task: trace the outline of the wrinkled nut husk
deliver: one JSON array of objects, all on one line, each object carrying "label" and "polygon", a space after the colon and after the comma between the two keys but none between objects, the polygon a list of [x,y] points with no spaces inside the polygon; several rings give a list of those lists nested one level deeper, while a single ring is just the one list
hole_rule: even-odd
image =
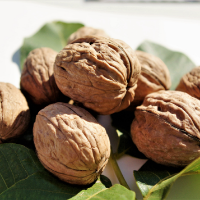
[{"label": "wrinkled nut husk", "polygon": [[62,94],[59,90],[55,82],[55,77],[54,79],[53,71],[54,67],[53,67],[55,59],[57,52],[49,48],[39,48],[30,52],[24,64],[23,69],[21,76],[21,80],[20,85],[21,89],[25,95],[29,97],[35,104],[40,105],[47,105],[51,103],[54,103],[61,100],[62,96]]},{"label": "wrinkled nut husk", "polygon": [[146,95],[155,92],[162,90],[167,90],[169,89],[171,85],[171,81],[169,71],[167,67],[161,59],[153,55],[140,51],[136,51],[136,54],[139,61],[141,65],[141,74],[138,79],[136,91],[135,89],[135,96],[134,100],[128,108],[128,110],[135,110],[136,106],[137,106],[141,105]]},{"label": "wrinkled nut husk", "polygon": [[44,167],[60,179],[71,184],[85,185],[91,183],[97,179],[104,169],[108,161],[110,154],[110,142],[107,134],[105,130],[90,113],[83,109],[73,105],[59,102],[48,106],[41,110],[37,115],[33,130],[35,147],[39,158]]},{"label": "wrinkled nut husk", "polygon": [[72,41],[77,39],[80,38],[90,35],[98,36],[102,36],[108,38],[110,37],[105,33],[105,31],[101,29],[91,28],[93,27],[85,27],[87,26],[79,28],[76,32],[75,32],[71,34],[68,40],[68,44],[72,42]]},{"label": "wrinkled nut husk", "polygon": [[146,96],[142,105],[138,107],[135,112],[135,118],[132,123],[131,128],[131,133],[133,141],[141,152],[145,154],[149,158],[156,162],[164,165],[175,166],[185,166],[192,162],[192,161],[200,156],[200,101],[183,92],[175,91],[161,91],[153,93]]},{"label": "wrinkled nut husk", "polygon": [[101,114],[111,114],[127,108],[133,100],[135,94],[134,90],[136,89],[138,77],[140,73],[141,67],[137,57],[130,56],[130,53],[123,47],[113,39],[109,39],[98,36],[89,36],[77,39],[70,44],[66,46],[63,50],[59,52],[56,58],[54,68],[54,75],[58,87],[64,95],[68,96],[73,100],[81,102],[85,106]]},{"label": "wrinkled nut husk", "polygon": [[18,88],[17,88],[13,85],[9,83],[6,83],[0,82],[0,127],[1,125],[0,134],[0,143],[8,142],[11,140],[12,142],[16,138],[24,133],[28,127],[30,119],[30,114],[28,105],[26,100],[24,96]]},{"label": "wrinkled nut husk", "polygon": [[200,66],[198,67],[197,67],[191,70],[190,72],[183,76],[179,83],[179,84],[176,89],[177,91],[181,91],[187,93],[192,96],[198,99],[200,99]]}]

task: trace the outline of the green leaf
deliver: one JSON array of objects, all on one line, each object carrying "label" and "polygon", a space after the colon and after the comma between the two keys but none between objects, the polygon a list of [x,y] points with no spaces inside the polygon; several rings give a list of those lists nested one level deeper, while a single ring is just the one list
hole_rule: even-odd
[{"label": "green leaf", "polygon": [[91,200],[100,200],[98,199],[105,200],[135,200],[135,193],[118,184],[115,184],[115,185],[109,188],[102,188],[102,191],[96,192],[93,191],[94,188],[90,188],[85,192],[83,191],[76,196],[70,199],[73,200],[86,200],[84,199]]},{"label": "green leaf", "polygon": [[30,51],[37,48],[44,47],[48,47],[58,52],[59,51],[65,46],[66,46],[67,42],[69,36],[78,29],[84,26],[83,24],[77,23],[67,23],[59,21],[55,21],[57,22],[53,22],[45,24],[39,31],[32,36],[28,38],[25,38],[22,46],[20,50],[20,63],[21,69],[23,68],[23,64]]},{"label": "green leaf", "polygon": [[[37,199],[40,200],[44,199],[53,200],[59,199],[60,200],[68,199],[73,197],[78,200],[83,199],[80,194],[83,190],[87,194],[91,195],[95,195],[107,189],[106,187],[110,187],[111,183],[109,179],[104,176],[100,176],[102,177],[92,185],[88,186],[79,186],[71,185],[61,181],[50,173],[42,166],[37,157],[33,151],[23,146],[17,144],[8,144],[0,144],[0,160],[1,164],[0,173],[0,200],[10,200],[17,199],[24,200],[26,199],[33,200]],[[127,197],[131,193],[127,192]],[[78,197],[74,196],[78,194]]]},{"label": "green leaf", "polygon": [[41,164],[37,157],[33,151],[23,146],[17,144],[8,144],[0,144],[0,160],[1,164],[0,173],[0,200],[9,200],[18,199],[23,200],[27,199],[32,200],[38,199],[40,200],[44,199],[53,200],[59,199],[60,200],[72,199],[76,200],[95,199],[103,199],[107,200],[114,199],[135,200],[135,193],[131,191],[120,185],[115,185],[111,187],[111,183],[109,179],[105,176],[101,176],[94,184],[87,186],[83,186],[71,185],[61,181],[46,170]]},{"label": "green leaf", "polygon": [[122,111],[112,114],[111,113],[112,125],[113,126],[121,132],[125,134],[130,135],[130,130],[131,124],[133,120],[135,117],[134,112],[128,111],[126,110],[122,110]]},{"label": "green leaf", "polygon": [[119,112],[111,115],[112,122],[112,126],[113,126],[117,129],[117,133],[119,138],[117,153],[115,153],[115,156],[117,159],[124,155],[125,153],[134,157],[145,159],[146,159],[146,156],[140,152],[139,151],[136,146],[133,142],[131,136],[130,130],[131,124],[135,116],[134,117],[134,112],[124,110]]},{"label": "green leaf", "polygon": [[121,131],[117,130],[115,131],[117,132],[119,139],[117,151],[115,154],[115,158],[118,159],[124,155],[125,154],[127,154],[131,156],[143,159],[146,159],[146,156],[139,151],[136,146],[133,142],[131,137],[130,134],[125,131],[124,132],[123,134]]},{"label": "green leaf", "polygon": [[181,169],[177,168],[170,167],[159,164],[156,163],[151,160],[148,160],[140,169],[139,171],[134,171],[134,174],[136,182],[144,198],[147,195],[151,188],[155,185],[161,180],[172,175],[177,173],[181,171]]},{"label": "green leaf", "polygon": [[131,149],[132,141],[130,136],[125,134],[124,134],[118,130],[115,131],[117,132],[119,139],[117,151],[117,155],[116,153],[115,158],[117,159],[124,155],[127,151]]},{"label": "green leaf", "polygon": [[178,173],[177,172],[179,169],[167,167],[160,165],[154,163],[154,164],[150,163],[150,165],[146,164],[140,171],[135,171],[134,174],[136,182],[144,198],[144,200],[162,200],[166,199],[169,192],[172,186],[177,179],[182,176],[189,175],[200,174],[200,158],[198,158]]},{"label": "green leaf", "polygon": [[192,69],[196,66],[187,56],[182,53],[174,51],[172,51],[160,45],[149,41],[144,41],[137,49],[137,50],[144,51],[151,54],[156,56],[160,58],[167,66],[169,70],[172,83],[171,88],[173,90],[176,88],[182,76],[189,72]]}]

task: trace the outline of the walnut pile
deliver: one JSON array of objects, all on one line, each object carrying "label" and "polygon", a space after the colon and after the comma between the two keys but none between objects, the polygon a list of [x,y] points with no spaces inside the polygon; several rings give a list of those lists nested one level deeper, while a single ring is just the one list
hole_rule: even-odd
[{"label": "walnut pile", "polygon": [[10,83],[6,83],[0,82],[0,122],[1,126],[0,133],[0,143],[9,142],[10,140],[12,141],[17,137],[23,134],[26,130],[28,126],[30,119],[30,114],[28,105],[26,100],[21,91],[11,84]]},{"label": "walnut pile", "polygon": [[155,56],[141,51],[136,51],[136,54],[139,61],[141,65],[141,74],[138,79],[137,87],[135,91],[135,96],[134,100],[131,104],[128,109],[130,110],[134,110],[136,106],[137,106],[141,105],[146,95],[155,92],[162,90],[167,90],[170,88],[171,84],[170,76],[169,71],[167,67],[162,60]]},{"label": "walnut pile", "polygon": [[110,37],[105,33],[105,31],[101,29],[98,29],[90,27],[85,26],[80,28],[77,31],[71,34],[68,40],[68,44],[72,42],[73,40],[84,37],[89,35],[98,36],[102,36],[108,38]]},{"label": "walnut pile", "polygon": [[141,152],[145,154],[149,158],[156,162],[164,165],[175,166],[185,166],[187,165],[200,156],[200,101],[183,92],[175,91],[161,91],[147,95],[142,105],[137,108],[135,114],[135,118],[132,123],[131,128],[131,133],[133,141]]},{"label": "walnut pile", "polygon": [[137,82],[141,69],[140,63],[135,55],[135,57],[131,56],[129,51],[115,40],[97,36],[89,36],[82,38],[80,38],[67,45],[64,49],[59,52],[56,58],[54,68],[54,74],[57,85],[63,94],[76,101],[83,103],[84,106],[93,110],[101,114],[105,114],[106,115],[118,112],[128,107],[133,100],[135,95],[134,91],[137,86]]},{"label": "walnut pile", "polygon": [[98,176],[102,173],[108,161],[110,154],[110,142],[107,134],[105,130],[96,120],[91,114],[82,108],[65,103],[59,102],[48,106],[41,110],[37,115],[33,130],[35,147],[39,158],[44,167],[58,177],[58,178],[71,184],[75,184],[84,185],[89,184],[96,180]]},{"label": "walnut pile", "polygon": [[197,67],[193,69],[188,73],[182,77],[182,78],[176,89],[177,91],[181,91],[189,94],[194,97],[198,99],[200,99],[200,66],[198,67]]},{"label": "walnut pile", "polygon": [[60,92],[55,82],[55,81],[53,73],[53,67],[55,59],[57,52],[49,48],[41,48],[35,49],[30,52],[24,64],[23,69],[21,76],[21,81],[20,83],[21,89],[27,97],[28,96],[35,104],[40,105],[47,105],[51,103],[54,103],[58,101],[63,98],[64,95]]}]

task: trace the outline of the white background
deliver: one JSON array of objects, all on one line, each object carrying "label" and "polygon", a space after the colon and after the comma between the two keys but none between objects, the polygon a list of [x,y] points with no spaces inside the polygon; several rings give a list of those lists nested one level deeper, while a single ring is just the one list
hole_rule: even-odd
[{"label": "white background", "polygon": [[[80,0],[52,1],[20,1],[0,0],[0,82],[10,82],[19,88],[20,75],[20,71],[17,63],[19,63],[19,49],[23,42],[23,39],[32,35],[43,25],[48,22],[60,20],[67,22],[79,22],[85,25],[103,29],[112,37],[123,40],[127,43],[134,49],[145,40],[149,40],[163,45],[174,50],[183,52],[191,58],[196,65],[200,65],[200,4],[181,4],[177,3],[173,4],[162,4],[156,3],[150,4],[140,3],[108,3],[86,2]],[[137,194],[137,200],[142,198],[136,185],[133,176],[133,170],[138,170],[145,160],[135,159],[129,156],[125,156],[118,161],[118,163],[129,185]],[[175,185],[172,190],[168,199],[177,199],[177,190],[184,195],[180,199],[188,199],[187,191],[188,185],[183,183],[189,183],[194,190],[193,194],[197,193],[195,189],[196,185],[193,185],[198,176],[182,178]],[[99,119],[106,127],[112,138],[112,142],[117,140],[113,128],[109,126],[110,120],[108,115]],[[110,178],[113,184],[118,182],[109,164],[106,168],[104,174]]]}]

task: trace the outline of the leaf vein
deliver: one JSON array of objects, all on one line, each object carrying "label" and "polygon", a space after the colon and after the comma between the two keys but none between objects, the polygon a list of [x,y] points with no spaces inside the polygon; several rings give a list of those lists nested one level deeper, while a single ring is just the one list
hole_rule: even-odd
[{"label": "leaf vein", "polygon": [[5,159],[8,165],[13,177],[15,183],[15,178],[12,170],[11,169],[11,168],[8,161],[2,151],[0,147],[0,151],[3,156]]}]

